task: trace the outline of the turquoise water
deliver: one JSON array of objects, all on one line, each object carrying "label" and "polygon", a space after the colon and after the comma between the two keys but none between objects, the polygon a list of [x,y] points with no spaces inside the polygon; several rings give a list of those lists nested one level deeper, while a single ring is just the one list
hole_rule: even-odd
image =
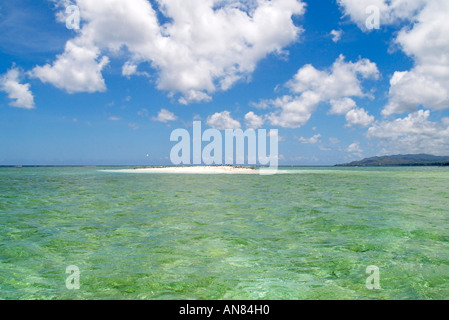
[{"label": "turquoise water", "polygon": [[[449,168],[286,168],[289,174],[270,176],[248,175],[194,175],[138,174],[105,172],[100,168],[0,168],[0,299],[448,299],[449,292]],[[78,266],[81,272],[79,290],[67,290],[65,268],[70,265]],[[372,265],[379,267],[381,290],[368,290],[366,286],[366,268]]]}]

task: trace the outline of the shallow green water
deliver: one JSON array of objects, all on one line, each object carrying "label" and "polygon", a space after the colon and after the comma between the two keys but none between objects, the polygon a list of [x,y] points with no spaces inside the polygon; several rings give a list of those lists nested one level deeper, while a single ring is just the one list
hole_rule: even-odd
[{"label": "shallow green water", "polygon": [[[390,168],[370,169],[302,168],[288,169],[290,174],[271,176],[247,175],[189,175],[107,173],[98,168],[0,168],[0,299],[448,299],[449,292],[449,170],[445,168]],[[66,268],[75,264],[81,271],[81,289],[72,291],[66,288]],[[367,290],[365,269],[371,265],[379,266],[381,290]]]}]

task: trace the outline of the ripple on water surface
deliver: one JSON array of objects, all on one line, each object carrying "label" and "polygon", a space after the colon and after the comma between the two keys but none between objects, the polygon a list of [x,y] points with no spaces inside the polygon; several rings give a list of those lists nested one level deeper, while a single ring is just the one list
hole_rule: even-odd
[{"label": "ripple on water surface", "polygon": [[[272,176],[246,175],[155,175],[108,172],[93,168],[0,168],[0,299],[338,299],[447,299],[449,292],[449,198],[447,194],[449,175],[447,168],[387,168],[365,169],[303,168],[282,169],[284,174]],[[81,271],[81,289],[71,292],[65,288],[66,268],[75,264]],[[379,266],[382,290],[371,291],[366,288],[366,268],[371,265]]]}]

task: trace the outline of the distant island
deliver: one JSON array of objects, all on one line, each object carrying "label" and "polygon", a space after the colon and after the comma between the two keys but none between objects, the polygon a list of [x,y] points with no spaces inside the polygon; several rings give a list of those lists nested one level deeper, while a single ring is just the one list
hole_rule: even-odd
[{"label": "distant island", "polygon": [[409,155],[398,155],[375,157],[367,158],[359,161],[355,161],[350,163],[344,164],[339,164],[335,166],[339,167],[377,167],[400,166],[449,166],[449,156],[437,156],[425,154],[411,154]]}]

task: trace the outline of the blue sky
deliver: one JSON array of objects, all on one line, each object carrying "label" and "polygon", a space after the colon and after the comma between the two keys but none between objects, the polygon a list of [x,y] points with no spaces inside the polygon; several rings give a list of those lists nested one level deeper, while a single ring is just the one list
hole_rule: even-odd
[{"label": "blue sky", "polygon": [[[190,129],[194,120],[201,120],[204,128],[247,128],[280,129],[280,165],[330,165],[382,154],[415,153],[449,154],[449,74],[448,5],[446,0],[377,0],[301,1],[297,0],[205,1],[146,0],[46,1],[15,0],[0,4],[0,165],[143,165],[168,164],[171,146],[170,133],[177,128]],[[65,21],[68,15],[65,10],[68,5],[76,5],[80,10],[80,30],[67,29]],[[367,30],[365,21],[370,16],[365,9],[372,4],[379,8],[379,29]]]}]

